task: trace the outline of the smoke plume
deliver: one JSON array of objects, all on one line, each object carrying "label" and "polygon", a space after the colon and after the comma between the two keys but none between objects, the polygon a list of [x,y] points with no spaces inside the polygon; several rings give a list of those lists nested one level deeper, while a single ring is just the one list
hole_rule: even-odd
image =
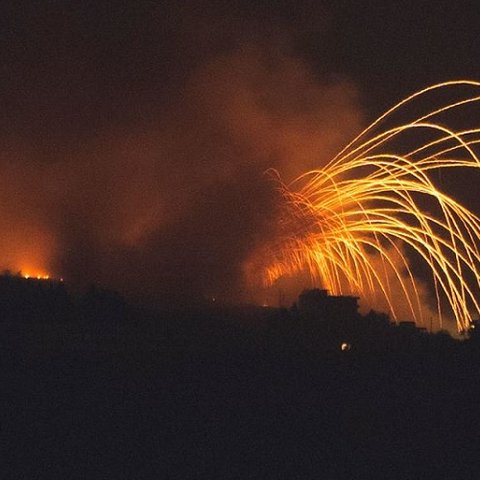
[{"label": "smoke plume", "polygon": [[276,193],[264,170],[274,167],[287,179],[324,163],[358,131],[362,120],[355,87],[348,80],[320,75],[301,52],[301,36],[325,27],[326,17],[318,7],[311,6],[310,16],[274,15],[263,6],[253,10],[246,2],[233,2],[228,11],[216,2],[190,2],[168,7],[152,7],[151,2],[136,2],[130,7],[112,2],[108,8],[86,2],[61,9],[53,1],[40,6],[2,8],[6,28],[0,49],[6,74],[1,78],[5,109],[1,112],[0,197],[2,267],[17,271],[47,272],[77,285],[98,283],[130,295],[186,301],[214,295],[227,300],[248,300],[252,293],[243,276],[245,262],[275,231]]}]

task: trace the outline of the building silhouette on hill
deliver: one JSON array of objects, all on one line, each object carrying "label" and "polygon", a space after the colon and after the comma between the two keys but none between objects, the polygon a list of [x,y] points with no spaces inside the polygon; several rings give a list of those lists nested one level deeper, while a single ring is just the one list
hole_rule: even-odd
[{"label": "building silhouette on hill", "polygon": [[323,289],[304,290],[300,295],[298,301],[298,313],[304,316],[314,316],[319,320],[344,319],[352,319],[358,316],[358,311],[359,307],[358,302],[359,298],[352,296],[337,296],[329,295],[327,290]]}]

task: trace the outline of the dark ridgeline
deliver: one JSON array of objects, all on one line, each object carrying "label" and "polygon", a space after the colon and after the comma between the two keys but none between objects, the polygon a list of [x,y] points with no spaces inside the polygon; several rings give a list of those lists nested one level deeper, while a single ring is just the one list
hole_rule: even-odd
[{"label": "dark ridgeline", "polygon": [[364,315],[359,313],[358,297],[329,295],[327,290],[311,289],[301,293],[296,303],[282,315],[276,311],[272,311],[269,335],[284,345],[302,351],[311,351],[318,355],[338,352],[344,343],[343,352],[352,351],[365,354],[380,353],[432,351],[453,347],[456,343],[446,331],[431,336],[424,327],[418,327],[411,321],[392,322],[386,314],[372,310]]},{"label": "dark ridgeline", "polygon": [[84,292],[72,294],[68,292],[63,280],[38,277],[24,277],[20,273],[13,275],[8,271],[0,275],[0,321],[5,322],[15,321],[28,323],[33,322],[58,323],[68,321],[99,322],[117,321],[124,318],[127,305],[122,296],[116,292],[92,286]]},{"label": "dark ridgeline", "polygon": [[127,317],[127,305],[122,296],[115,292],[91,286],[86,292],[70,292],[62,280],[31,277],[24,277],[20,273],[15,275],[5,271],[0,277],[0,360],[6,363],[21,361],[34,361],[64,352],[102,350],[110,348],[119,341],[119,328]]},{"label": "dark ridgeline", "polygon": [[[0,278],[3,326],[17,324],[15,342],[11,342],[13,329],[2,328],[2,350],[10,348],[10,356],[2,356],[2,431],[6,433],[4,478],[68,479],[249,478],[347,479],[476,478],[480,387],[480,347],[475,328],[470,339],[459,343],[445,333],[430,334],[407,322],[395,325],[382,313],[359,314],[357,298],[332,296],[321,290],[304,291],[291,309],[206,304],[194,310],[176,307],[162,310],[128,305],[118,294],[95,288],[81,294],[71,294],[61,282],[28,280],[11,276]],[[52,343],[39,335],[38,324],[62,333],[62,342]],[[36,350],[27,345],[36,340],[40,345]]]},{"label": "dark ridgeline", "polygon": [[3,321],[13,320],[30,322],[52,320],[61,320],[70,314],[72,306],[71,300],[62,281],[36,278],[25,278],[20,275],[15,275],[5,272],[0,278],[0,319]]}]

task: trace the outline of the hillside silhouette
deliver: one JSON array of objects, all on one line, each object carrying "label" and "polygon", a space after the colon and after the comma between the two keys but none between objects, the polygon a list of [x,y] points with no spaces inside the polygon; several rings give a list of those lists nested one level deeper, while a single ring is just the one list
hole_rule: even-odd
[{"label": "hillside silhouette", "polygon": [[469,338],[459,342],[445,332],[431,334],[409,323],[394,325],[384,313],[359,314],[354,297],[332,297],[320,290],[305,291],[291,309],[210,304],[189,308],[133,305],[116,293],[93,287],[84,292],[71,292],[63,282],[33,280],[4,275],[0,280],[2,371],[2,417],[3,453],[7,459],[3,478],[61,479],[250,478],[316,478],[339,479],[476,478],[479,459],[476,452],[480,416],[477,403],[480,393],[480,347],[475,328]]}]

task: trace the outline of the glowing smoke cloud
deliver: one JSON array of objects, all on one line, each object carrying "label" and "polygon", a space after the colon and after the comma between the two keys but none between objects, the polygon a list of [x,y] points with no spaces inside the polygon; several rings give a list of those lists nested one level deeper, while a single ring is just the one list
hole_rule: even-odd
[{"label": "glowing smoke cloud", "polygon": [[[397,318],[396,306],[400,297],[406,302],[413,318],[420,323],[425,322],[420,280],[414,274],[412,264],[420,261],[427,266],[431,276],[440,323],[449,314],[453,314],[459,332],[469,329],[472,319],[480,313],[480,218],[441,189],[441,174],[452,169],[480,169],[480,162],[474,149],[480,141],[480,128],[451,129],[444,122],[461,112],[463,121],[469,118],[464,111],[480,102],[480,83],[469,81],[453,81],[432,86],[418,92],[397,104],[366,129],[323,168],[305,173],[287,185],[279,183],[285,203],[281,239],[269,252],[271,262],[265,270],[265,282],[270,285],[283,276],[295,274],[307,268],[314,281],[335,294],[355,294],[367,298],[384,297],[393,317]],[[377,127],[412,107],[421,108],[421,101],[433,95],[440,100],[438,106],[424,113],[416,114],[413,120],[389,127],[379,133]],[[444,93],[449,94],[450,101],[441,101]],[[459,96],[452,102],[452,92]]]}]

